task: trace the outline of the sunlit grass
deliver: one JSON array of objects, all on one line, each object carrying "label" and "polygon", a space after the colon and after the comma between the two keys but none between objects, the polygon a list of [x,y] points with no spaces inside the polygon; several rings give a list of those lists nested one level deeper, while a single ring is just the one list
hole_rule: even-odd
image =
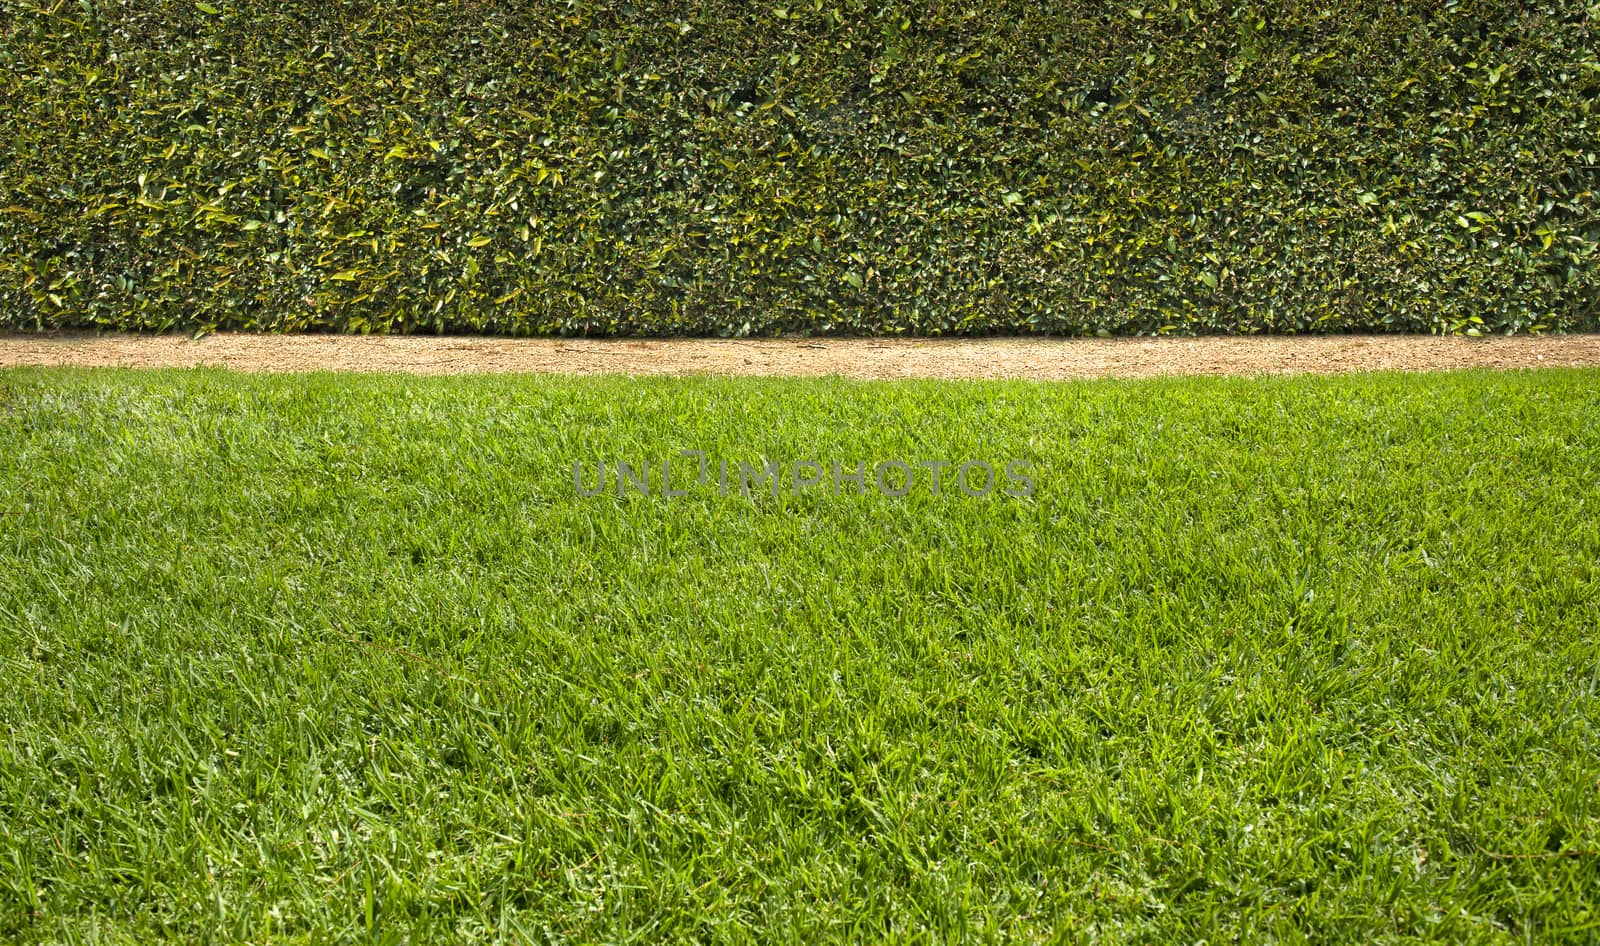
[{"label": "sunlit grass", "polygon": [[[420,942],[516,933],[531,940],[756,942],[903,939],[1172,941],[1593,940],[1600,930],[1600,371],[1078,384],[289,376],[20,370],[0,374],[0,940]],[[731,461],[1027,460],[1037,486],[1032,496],[878,495],[578,496],[573,461],[668,459],[684,449]]]}]

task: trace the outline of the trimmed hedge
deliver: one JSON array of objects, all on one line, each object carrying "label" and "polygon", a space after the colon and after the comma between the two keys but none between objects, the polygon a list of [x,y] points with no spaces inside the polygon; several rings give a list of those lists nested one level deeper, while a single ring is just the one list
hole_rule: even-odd
[{"label": "trimmed hedge", "polygon": [[1470,331],[1571,330],[1598,326],[1600,6],[1576,2],[1121,2],[770,0],[548,2],[544,0],[0,0],[0,131],[0,326],[609,334]]}]

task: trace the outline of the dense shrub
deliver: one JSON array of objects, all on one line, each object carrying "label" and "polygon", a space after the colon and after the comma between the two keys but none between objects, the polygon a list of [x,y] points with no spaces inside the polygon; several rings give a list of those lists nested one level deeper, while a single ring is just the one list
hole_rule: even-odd
[{"label": "dense shrub", "polygon": [[995,332],[1099,333],[1515,330],[1593,328],[1598,320],[1600,8],[1577,0],[1276,2],[764,0],[550,2],[546,0],[1,0],[0,325],[540,333]]}]

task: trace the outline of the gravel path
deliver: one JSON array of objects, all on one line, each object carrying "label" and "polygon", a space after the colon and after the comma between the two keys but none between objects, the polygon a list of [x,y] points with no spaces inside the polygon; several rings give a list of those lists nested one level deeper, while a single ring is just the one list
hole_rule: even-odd
[{"label": "gravel path", "polygon": [[1472,338],[1418,336],[1247,337],[1088,339],[857,339],[635,340],[519,339],[464,337],[216,334],[195,341],[182,335],[0,334],[0,368],[19,366],[148,367],[216,366],[248,371],[359,371],[428,374],[524,372],[805,376],[836,375],[864,379],[913,377],[1058,379],[1174,375],[1242,375],[1399,370],[1600,366],[1600,335]]}]

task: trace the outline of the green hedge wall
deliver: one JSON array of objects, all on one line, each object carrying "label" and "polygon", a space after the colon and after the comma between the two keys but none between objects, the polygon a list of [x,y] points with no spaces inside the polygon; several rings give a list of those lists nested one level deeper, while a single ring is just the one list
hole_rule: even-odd
[{"label": "green hedge wall", "polygon": [[0,326],[617,334],[1464,331],[1571,330],[1598,324],[1600,6],[1577,2],[1277,2],[745,0],[573,0],[0,0]]}]

